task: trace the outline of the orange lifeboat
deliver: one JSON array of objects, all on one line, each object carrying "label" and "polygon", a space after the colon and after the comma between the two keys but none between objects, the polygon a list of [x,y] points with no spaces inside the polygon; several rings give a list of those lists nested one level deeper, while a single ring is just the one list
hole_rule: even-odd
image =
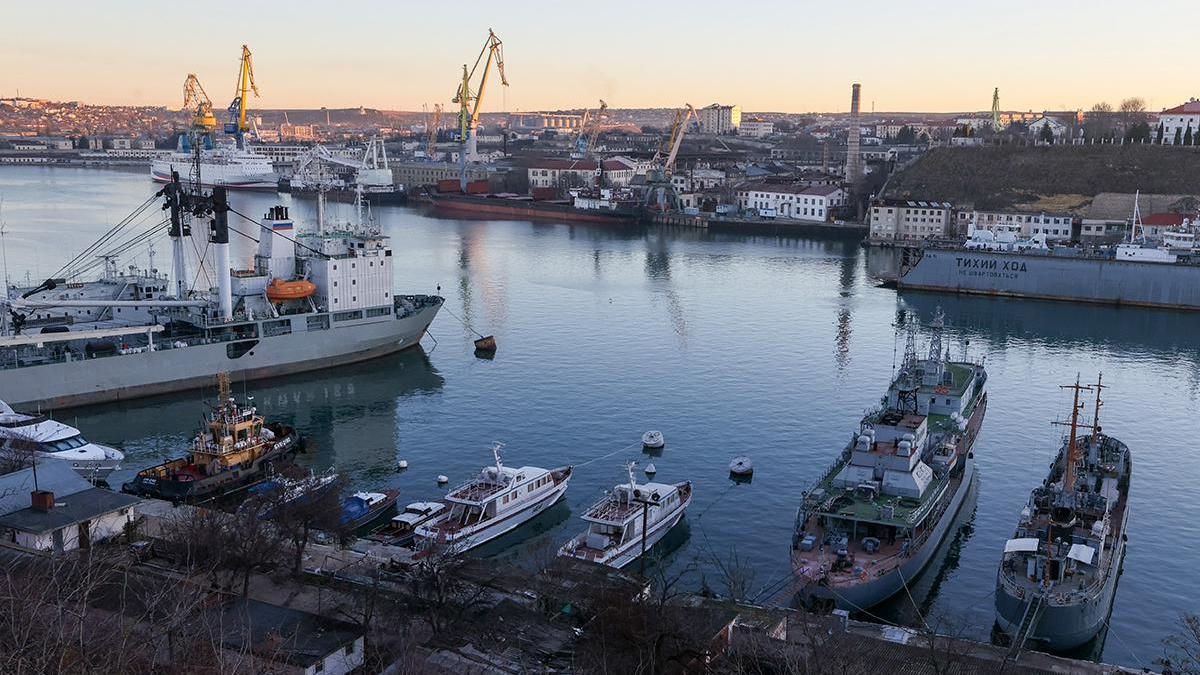
[{"label": "orange lifeboat", "polygon": [[266,288],[267,298],[272,302],[278,303],[288,300],[295,300],[310,297],[316,292],[316,285],[306,280],[297,280],[287,281],[275,277]]}]

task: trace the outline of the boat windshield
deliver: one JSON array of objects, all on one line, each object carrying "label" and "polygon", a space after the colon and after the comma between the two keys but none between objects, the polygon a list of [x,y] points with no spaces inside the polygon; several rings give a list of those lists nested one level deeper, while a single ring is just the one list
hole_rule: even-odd
[{"label": "boat windshield", "polygon": [[43,443],[45,451],[57,452],[69,450],[81,447],[89,443],[81,434],[62,439]]}]

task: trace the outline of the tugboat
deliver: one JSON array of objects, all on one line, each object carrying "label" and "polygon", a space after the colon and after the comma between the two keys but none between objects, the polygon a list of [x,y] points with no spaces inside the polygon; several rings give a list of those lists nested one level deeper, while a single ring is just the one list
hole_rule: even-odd
[{"label": "tugboat", "polygon": [[[1030,643],[1052,651],[1070,650],[1085,644],[1101,631],[1111,610],[1126,545],[1127,502],[1132,466],[1130,449],[1122,442],[1103,433],[1099,421],[1101,378],[1093,385],[1066,385],[1074,391],[1074,400],[1068,434],[1043,483],[1032,491],[1028,504],[1023,508],[1014,536],[1007,541],[997,577],[995,598],[996,624],[1011,639],[1010,646],[1014,653]],[[1080,392],[1094,391],[1096,395],[1092,425],[1079,424]],[[1092,433],[1079,435],[1079,428],[1090,428]]]},{"label": "tugboat", "polygon": [[581,518],[590,525],[587,530],[573,538],[561,547],[558,554],[621,568],[644,554],[681,520],[692,498],[692,486],[690,481],[668,484],[653,482],[638,485],[634,473],[635,463],[631,462],[626,466],[630,482],[618,485],[602,499],[593,505]]},{"label": "tugboat", "polygon": [[218,378],[219,398],[206,423],[192,440],[189,454],[140,471],[132,481],[121,486],[123,491],[141,496],[192,503],[217,496],[233,488],[256,482],[270,474],[274,464],[289,463],[296,453],[303,449],[304,441],[292,427],[276,423],[267,423],[251,403],[239,404],[231,394],[229,373],[219,373]]},{"label": "tugboat", "polygon": [[800,586],[798,601],[816,609],[865,610],[897,593],[922,571],[947,533],[970,488],[975,465],[972,447],[985,416],[987,374],[982,364],[951,361],[943,339],[943,318],[939,309],[933,321],[927,358],[918,358],[915,342],[915,320],[909,322],[904,359],[878,409],[866,413],[839,457],[812,489],[805,492],[797,516],[793,539],[792,564]]},{"label": "tugboat", "polygon": [[572,467],[568,465],[550,470],[529,466],[515,469],[503,466],[500,454],[503,444],[494,442],[492,449],[495,464],[482,470],[477,477],[452,489],[445,498],[451,509],[435,519],[419,526],[416,530],[417,536],[423,540],[449,546],[458,554],[478,546],[516,528],[558,501],[565,492],[572,474]]}]

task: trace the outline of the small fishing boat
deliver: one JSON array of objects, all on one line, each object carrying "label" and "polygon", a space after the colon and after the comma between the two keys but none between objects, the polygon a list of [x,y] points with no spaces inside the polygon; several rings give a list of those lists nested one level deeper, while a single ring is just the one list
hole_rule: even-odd
[{"label": "small fishing boat", "polygon": [[416,535],[416,528],[436,518],[446,510],[446,504],[439,502],[416,502],[407,505],[401,513],[391,518],[386,526],[366,537],[370,540],[396,546],[408,546],[414,542]]},{"label": "small fishing boat", "polygon": [[455,552],[462,552],[478,546],[518,527],[558,501],[565,491],[572,475],[572,467],[568,465],[550,470],[529,466],[514,469],[503,465],[500,452],[504,445],[496,442],[492,448],[495,465],[484,468],[477,477],[452,489],[445,497],[450,509],[435,519],[417,527],[417,535],[423,540],[452,547]]},{"label": "small fishing boat", "polygon": [[629,483],[617,485],[602,499],[594,504],[581,518],[589,524],[587,529],[559,548],[559,555],[578,558],[619,568],[627,565],[652,547],[681,519],[692,498],[692,485],[690,481],[668,484],[653,482],[637,484],[634,472],[636,463],[627,464]]},{"label": "small fishing boat", "polygon": [[642,439],[643,448],[654,449],[662,449],[665,445],[665,440],[661,431],[651,430],[644,433]]},{"label": "small fishing boat", "polygon": [[228,372],[218,375],[218,401],[208,416],[205,424],[192,440],[187,455],[140,471],[133,480],[122,485],[122,491],[142,496],[182,502],[194,502],[218,496],[229,490],[257,482],[272,474],[276,465],[290,463],[295,454],[303,449],[303,440],[294,428],[277,423],[267,423],[250,402],[240,403],[232,397]]},{"label": "small fishing boat", "polygon": [[14,468],[42,460],[69,462],[72,469],[89,481],[96,482],[106,480],[113,471],[119,469],[125,455],[113,448],[87,440],[78,429],[40,414],[31,414],[14,411],[8,404],[0,400],[0,459]]},{"label": "small fishing boat", "polygon": [[251,486],[246,491],[249,498],[257,498],[266,502],[267,508],[263,510],[260,517],[267,519],[272,517],[276,508],[304,502],[318,496],[326,491],[334,488],[337,484],[338,474],[331,469],[319,475],[310,471],[309,475],[300,477],[290,477],[277,474]]},{"label": "small fishing boat", "polygon": [[368,525],[383,515],[387,510],[395,505],[400,494],[398,490],[390,489],[379,492],[357,492],[345,498],[342,502],[342,514],[340,520],[341,527],[348,532]]}]

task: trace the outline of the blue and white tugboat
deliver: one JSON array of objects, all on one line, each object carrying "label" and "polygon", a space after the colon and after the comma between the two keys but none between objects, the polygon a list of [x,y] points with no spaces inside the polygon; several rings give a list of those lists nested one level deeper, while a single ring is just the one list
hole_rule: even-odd
[{"label": "blue and white tugboat", "polygon": [[[1042,484],[1033,489],[1028,503],[1022,510],[1014,536],[1007,541],[997,578],[995,603],[997,625],[1010,639],[1014,652],[1029,644],[1053,651],[1073,650],[1099,634],[1110,614],[1125,549],[1128,495],[1132,465],[1130,450],[1124,443],[1103,433],[1098,421],[1102,386],[1099,379],[1095,385],[1067,385],[1074,390],[1074,403],[1068,426],[1070,431]],[[1080,392],[1096,392],[1092,425],[1080,425]],[[1079,434],[1080,428],[1090,428],[1091,434]]]},{"label": "blue and white tugboat", "polygon": [[943,322],[940,310],[933,322],[927,358],[917,358],[914,326],[910,322],[904,359],[878,409],[867,412],[837,460],[809,492],[804,493],[795,526],[792,555],[801,603],[815,608],[866,609],[894,595],[923,570],[948,531],[970,487],[975,469],[972,447],[986,414],[986,372],[982,364],[950,360],[943,339]]}]

